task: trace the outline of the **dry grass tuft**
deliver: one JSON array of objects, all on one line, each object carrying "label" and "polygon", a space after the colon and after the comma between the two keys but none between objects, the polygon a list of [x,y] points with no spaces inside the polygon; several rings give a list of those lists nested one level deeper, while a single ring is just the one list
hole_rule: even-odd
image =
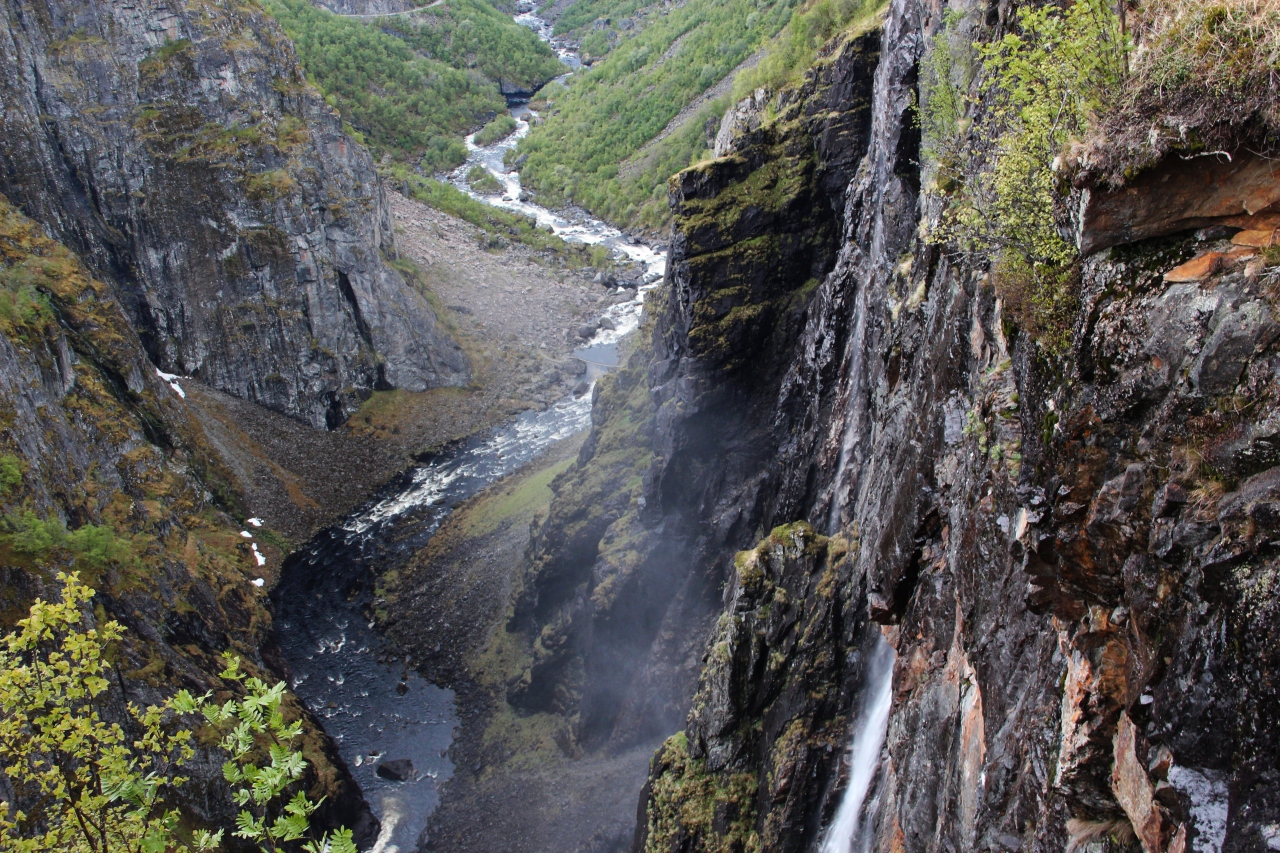
[{"label": "dry grass tuft", "polygon": [[1112,109],[1099,118],[1098,130],[1080,158],[1092,179],[1117,187],[1143,168],[1172,152],[1186,156],[1218,150],[1233,151],[1247,149],[1267,156],[1280,155],[1280,0],[1147,0],[1130,13],[1130,31],[1137,48],[1131,56],[1132,76]]},{"label": "dry grass tuft", "polygon": [[1096,841],[1109,837],[1123,847],[1128,846],[1136,837],[1130,821],[1123,819],[1097,821],[1074,818],[1067,821],[1066,826],[1069,838],[1065,853],[1073,853]]}]

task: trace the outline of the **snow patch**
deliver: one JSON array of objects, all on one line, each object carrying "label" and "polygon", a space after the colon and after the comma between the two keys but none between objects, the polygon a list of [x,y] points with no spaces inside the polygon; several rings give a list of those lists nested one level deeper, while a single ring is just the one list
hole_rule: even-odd
[{"label": "snow patch", "polygon": [[1226,782],[1219,774],[1212,771],[1203,771],[1175,765],[1169,769],[1168,780],[1171,785],[1188,795],[1192,820],[1198,835],[1195,846],[1196,853],[1221,853],[1225,840],[1227,828],[1229,790]]},{"label": "snow patch", "polygon": [[186,378],[173,374],[165,373],[157,368],[156,373],[162,380],[169,384],[170,388],[182,399],[186,398],[185,392],[176,380],[180,378]]}]

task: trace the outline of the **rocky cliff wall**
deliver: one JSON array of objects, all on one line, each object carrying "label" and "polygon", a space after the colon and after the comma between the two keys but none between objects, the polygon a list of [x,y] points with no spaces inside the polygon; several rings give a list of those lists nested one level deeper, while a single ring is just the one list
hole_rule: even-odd
[{"label": "rocky cliff wall", "polygon": [[466,381],[466,359],[439,327],[428,303],[387,262],[396,259],[390,212],[368,153],[343,132],[338,115],[308,86],[288,40],[260,8],[252,4],[42,0],[5,3],[6,31],[0,35],[0,90],[5,138],[0,147],[0,192],[84,258],[99,276],[117,286],[151,360],[167,372],[182,374],[322,427],[340,424],[371,388],[391,386],[414,390]]},{"label": "rocky cliff wall", "polygon": [[750,119],[721,133],[736,140],[733,154],[680,175],[672,189],[679,229],[673,247],[667,301],[649,307],[653,318],[626,369],[602,381],[595,404],[595,425],[575,467],[557,479],[550,518],[536,531],[529,574],[515,620],[533,642],[534,664],[511,688],[512,702],[526,707],[553,708],[576,718],[582,743],[624,742],[674,730],[686,713],[707,631],[719,610],[722,584],[734,551],[754,543],[772,511],[766,480],[773,446],[774,403],[814,289],[834,263],[843,191],[851,176],[849,152],[866,147],[871,68],[880,43],[875,33],[834,44],[821,65],[767,125]]},{"label": "rocky cliff wall", "polygon": [[[111,286],[93,278],[77,257],[45,236],[0,195],[0,459],[6,474],[0,493],[0,618],[7,632],[36,596],[58,596],[57,571],[74,571],[99,592],[93,601],[93,619],[116,619],[125,629],[125,638],[112,653],[115,679],[107,695],[108,714],[125,702],[153,704],[181,688],[230,696],[218,675],[224,650],[240,655],[248,669],[269,678],[284,676],[274,648],[265,589],[253,584],[256,577],[274,578],[284,553],[259,529],[252,545],[239,531],[229,477],[180,390],[157,375]],[[301,748],[312,765],[308,780],[313,795],[328,797],[319,822],[354,826],[364,837],[377,827],[334,747],[307,712],[290,697],[288,713],[308,721]],[[232,829],[236,813],[221,772],[224,756],[204,746],[184,772],[192,781],[182,789],[183,809],[195,820]],[[253,545],[266,561],[260,566]]]},{"label": "rocky cliff wall", "polygon": [[[752,186],[753,121],[719,159],[679,176],[673,194],[677,231],[666,303],[659,307],[652,341],[633,356],[626,377],[599,391],[593,435],[638,448],[635,467],[603,467],[596,443],[563,480],[534,554],[536,568],[562,567],[559,587],[533,577],[535,642],[572,662],[552,684],[565,708],[599,688],[591,666],[604,615],[626,613],[621,597],[605,612],[598,590],[627,543],[656,543],[630,564],[632,589],[698,589],[702,609],[666,609],[642,669],[671,672],[678,637],[686,670],[702,666],[686,727],[656,755],[642,804],[635,851],[809,850],[818,842],[845,784],[841,769],[867,658],[879,633],[896,649],[892,711],[865,841],[875,850],[1271,850],[1280,836],[1277,598],[1273,508],[1276,335],[1270,220],[1134,240],[1139,230],[1081,261],[1068,352],[1055,357],[1017,328],[983,258],[953,254],[924,240],[944,201],[921,190],[917,73],[946,10],[908,0],[894,0],[883,23],[878,60],[867,72],[866,140],[845,189],[830,244],[813,255],[835,261],[789,313],[777,314],[773,286],[793,295],[797,263],[764,253],[757,269],[765,287],[719,286],[721,271],[740,269],[741,247],[789,241],[802,219],[769,220],[767,186]],[[1006,32],[1016,8],[955,3],[958,22],[977,39]],[[611,475],[627,485],[580,500],[576,484]],[[598,519],[611,497],[628,508]],[[1173,191],[1193,194],[1199,171]],[[735,202],[724,186],[750,187]],[[715,259],[725,233],[733,250]]]}]

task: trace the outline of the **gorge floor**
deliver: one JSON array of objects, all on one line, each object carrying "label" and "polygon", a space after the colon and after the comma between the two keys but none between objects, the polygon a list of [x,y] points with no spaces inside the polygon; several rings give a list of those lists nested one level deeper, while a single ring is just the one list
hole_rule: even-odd
[{"label": "gorge floor", "polygon": [[477,433],[521,411],[544,406],[570,393],[586,367],[570,358],[579,324],[596,316],[620,297],[591,283],[592,271],[562,269],[518,242],[500,249],[484,248],[480,229],[392,192],[400,257],[414,263],[439,304],[440,314],[472,360],[473,382],[466,388],[442,388],[416,393],[397,390],[377,392],[339,430],[319,431],[247,401],[240,400],[190,380],[179,380],[199,411],[206,436],[218,448],[241,489],[243,514],[258,517],[287,539],[298,543],[352,509],[422,454]]},{"label": "gorge floor", "polygon": [[417,670],[433,682],[455,690],[460,724],[450,751],[455,773],[442,790],[442,801],[428,824],[423,850],[474,853],[562,850],[605,851],[627,849],[634,827],[637,795],[643,785],[656,742],[584,753],[574,743],[568,718],[548,713],[520,714],[507,703],[506,687],[527,662],[526,639],[509,630],[510,604],[523,582],[531,524],[545,515],[551,498],[550,481],[571,464],[585,437],[580,435],[554,446],[544,456],[455,509],[424,549],[401,568],[381,577],[389,616],[383,627],[390,642],[421,663]]}]

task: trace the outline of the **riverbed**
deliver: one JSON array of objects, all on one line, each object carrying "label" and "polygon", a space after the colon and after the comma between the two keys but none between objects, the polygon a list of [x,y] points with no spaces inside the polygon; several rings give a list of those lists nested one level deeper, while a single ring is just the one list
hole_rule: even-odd
[{"label": "riverbed", "polygon": [[[415,675],[415,662],[385,642],[376,627],[379,605],[377,578],[424,546],[455,506],[544,453],[548,448],[590,427],[590,392],[566,398],[542,411],[527,411],[501,427],[456,444],[396,478],[356,512],[314,538],[285,561],[274,597],[279,644],[291,670],[291,688],[317,717],[335,742],[383,828],[374,849],[378,853],[405,853],[414,849],[439,799],[439,786],[453,774],[448,750],[459,722],[454,694]],[[665,252],[642,243],[580,210],[552,211],[527,200],[517,171],[505,165],[506,154],[529,130],[533,114],[526,105],[513,106],[517,132],[492,146],[480,147],[468,136],[468,162],[450,177],[454,183],[482,202],[526,215],[570,242],[603,246],[645,270],[638,287],[617,290],[628,298],[610,306],[603,315],[608,321],[582,341],[575,355],[588,363],[590,380],[617,363],[618,343],[639,326],[646,294],[657,286],[665,271]],[[550,26],[525,2],[515,19],[549,41],[571,69],[581,67],[571,46],[553,39]],[[474,164],[489,170],[504,186],[501,194],[485,195],[470,190],[464,175]],[[384,762],[407,759],[412,768],[392,775]]]}]

